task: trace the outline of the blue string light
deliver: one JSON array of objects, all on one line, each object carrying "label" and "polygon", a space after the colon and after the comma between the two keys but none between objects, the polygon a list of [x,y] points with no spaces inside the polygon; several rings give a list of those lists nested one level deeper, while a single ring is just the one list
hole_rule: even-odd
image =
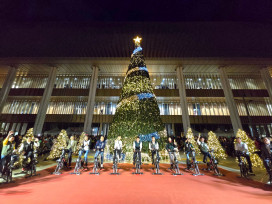
[{"label": "blue string light", "polygon": [[138,53],[136,52],[142,51],[142,48],[140,46],[138,47],[135,49],[134,48],[133,54]]},{"label": "blue string light", "polygon": [[139,100],[151,98],[155,97],[154,96],[154,95],[150,93],[139,93],[141,94],[137,94]]},{"label": "blue string light", "polygon": [[148,72],[147,68],[145,67],[139,67],[139,70],[143,70],[147,72]]},{"label": "blue string light", "polygon": [[160,137],[159,138],[158,132],[154,132],[149,134],[143,135],[139,135],[141,141],[151,141],[152,140],[152,136],[156,137],[155,138],[155,139],[159,139]]}]

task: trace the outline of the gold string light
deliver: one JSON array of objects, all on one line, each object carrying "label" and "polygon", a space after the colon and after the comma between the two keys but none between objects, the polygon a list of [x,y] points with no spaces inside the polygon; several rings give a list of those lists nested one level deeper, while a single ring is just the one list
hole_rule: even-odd
[{"label": "gold string light", "polygon": [[49,154],[48,159],[56,159],[60,157],[62,152],[63,147],[64,148],[66,148],[67,144],[67,141],[69,141],[69,139],[67,135],[67,132],[65,130],[61,130],[61,131],[58,136],[56,140],[53,145],[52,149]]},{"label": "gold string light", "polygon": [[186,135],[186,138],[189,139],[189,142],[192,143],[193,147],[194,147],[195,151],[196,154],[200,154],[200,150],[194,136],[191,128],[189,128]]},{"label": "gold string light", "polygon": [[[255,145],[254,141],[249,138],[246,133],[246,132],[240,129],[238,129],[236,136],[236,137],[240,137],[243,143],[247,144],[249,153],[250,154],[250,158],[252,163],[252,166],[257,167],[264,168],[263,163],[263,162],[259,156],[255,153],[254,152],[258,151],[258,150]],[[236,138],[234,141],[234,146],[236,142]],[[238,162],[237,158],[236,161]]]},{"label": "gold string light", "polygon": [[225,151],[221,145],[215,133],[211,131],[208,134],[208,139],[207,143],[210,150],[214,150],[214,155],[217,159],[218,158],[226,159],[227,155],[226,155]]}]

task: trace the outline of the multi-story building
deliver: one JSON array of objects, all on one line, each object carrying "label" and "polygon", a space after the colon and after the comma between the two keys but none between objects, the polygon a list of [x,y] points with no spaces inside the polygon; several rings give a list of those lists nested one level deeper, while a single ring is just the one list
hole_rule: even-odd
[{"label": "multi-story building", "polygon": [[73,25],[45,23],[40,25],[9,25],[3,26],[0,32],[0,86],[1,132],[5,133],[11,129],[23,135],[29,127],[34,127],[35,134],[52,134],[60,129],[67,129],[71,132],[79,132],[83,131],[95,135],[107,135],[116,107],[133,47],[132,38],[139,33],[143,38],[142,45],[151,81],[168,135],[179,135],[187,130],[190,125],[197,132],[205,133],[210,130],[214,131],[219,135],[233,136],[237,129],[241,128],[255,136],[272,134],[272,81],[271,77],[272,57],[272,43],[271,38],[272,26],[268,25],[247,23],[137,23],[91,24]]}]

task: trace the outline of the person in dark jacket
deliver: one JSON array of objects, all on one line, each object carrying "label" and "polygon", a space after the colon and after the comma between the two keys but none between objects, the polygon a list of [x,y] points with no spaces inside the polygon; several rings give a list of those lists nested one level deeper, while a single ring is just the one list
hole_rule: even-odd
[{"label": "person in dark jacket", "polygon": [[263,143],[261,145],[261,149],[260,147],[261,152],[261,156],[263,160],[263,163],[266,169],[269,176],[269,179],[268,184],[272,184],[271,182],[272,180],[272,170],[270,164],[271,166],[272,160],[272,145],[270,139],[267,137],[266,136],[263,140]]},{"label": "person in dark jacket", "polygon": [[137,153],[140,161],[140,164],[142,164],[141,159],[142,141],[141,143],[140,138],[141,137],[137,136],[136,141],[133,142],[133,152],[134,150],[133,159],[133,165],[135,165],[136,159]]},{"label": "person in dark jacket", "polygon": [[33,160],[34,156],[34,152],[35,146],[37,149],[40,145],[38,138],[35,138],[35,140],[33,143],[32,138],[30,135],[25,142],[20,146],[19,153],[23,153],[22,154],[24,157],[22,165],[23,163],[23,169],[26,168],[27,163],[28,159],[29,157],[30,159],[30,164]]},{"label": "person in dark jacket", "polygon": [[207,143],[205,143],[205,138],[203,137],[201,137],[201,139],[199,134],[197,141],[198,146],[199,145],[201,152],[203,155],[203,163],[206,163],[207,162],[207,158],[208,156],[211,161],[211,156],[209,152],[209,148]]},{"label": "person in dark jacket", "polygon": [[101,135],[100,140],[98,140],[95,146],[96,151],[95,156],[95,160],[100,154],[101,156],[101,168],[103,168],[104,153],[105,145],[106,147],[106,142],[104,140],[104,136],[102,136]]},{"label": "person in dark jacket", "polygon": [[184,144],[184,148],[186,156],[186,163],[188,171],[190,167],[190,154],[192,154],[192,152],[194,149],[194,148],[189,138],[187,138]]},{"label": "person in dark jacket", "polygon": [[[177,145],[173,142],[171,137],[168,138],[168,143],[166,145],[166,147],[165,147],[169,154],[170,162],[172,168],[173,166],[173,164],[176,159],[177,161],[177,155],[176,155],[178,151]],[[173,154],[173,158],[172,156]]]}]

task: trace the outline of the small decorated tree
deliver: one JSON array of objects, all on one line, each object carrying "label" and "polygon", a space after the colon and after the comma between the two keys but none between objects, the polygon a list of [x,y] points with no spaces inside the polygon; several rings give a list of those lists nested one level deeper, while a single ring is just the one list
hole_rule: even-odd
[{"label": "small decorated tree", "polygon": [[208,134],[208,146],[210,150],[214,150],[214,155],[217,159],[218,158],[226,159],[227,155],[226,155],[225,151],[221,145],[215,133],[211,131]]},{"label": "small decorated tree", "polygon": [[[240,129],[238,129],[236,136],[236,137],[240,137],[242,141],[243,142],[247,144],[249,153],[250,154],[250,158],[252,163],[252,166],[257,167],[264,168],[263,163],[260,157],[256,154],[254,152],[258,151],[258,150],[255,145],[254,141],[249,138],[246,133],[246,132]],[[234,144],[236,141],[235,139]]]},{"label": "small decorated tree", "polygon": [[83,144],[84,138],[87,134],[85,132],[81,132],[83,133],[81,134],[79,140],[77,144],[76,152],[74,152],[74,154],[78,154],[80,149],[81,148]]},{"label": "small decorated tree", "polygon": [[193,146],[195,150],[196,155],[197,154],[200,154],[200,150],[194,136],[191,128],[189,128],[186,135],[186,138],[189,139]]},{"label": "small decorated tree", "polygon": [[68,135],[67,137],[67,132],[65,130],[61,130],[61,131],[58,136],[56,141],[55,141],[48,157],[48,159],[57,159],[61,156],[62,150],[62,149],[67,147],[67,143],[69,140]]}]

